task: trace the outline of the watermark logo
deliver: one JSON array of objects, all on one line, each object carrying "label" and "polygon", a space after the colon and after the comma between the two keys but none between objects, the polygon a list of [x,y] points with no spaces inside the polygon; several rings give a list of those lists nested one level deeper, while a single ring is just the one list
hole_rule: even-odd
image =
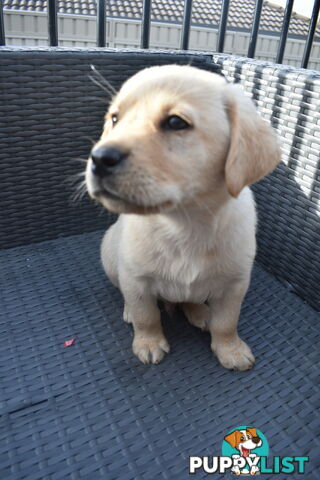
[{"label": "watermark logo", "polygon": [[260,430],[252,427],[240,426],[228,433],[224,438],[222,445],[222,456],[232,458],[232,463],[231,472],[237,475],[256,475],[260,473],[260,469],[261,463],[260,459],[268,457],[269,447],[267,440]]},{"label": "watermark logo", "polygon": [[248,476],[268,474],[277,474],[281,473],[290,474],[296,473],[301,474],[305,473],[309,457],[295,456],[282,457],[278,456],[272,457],[269,456],[269,445],[265,436],[258,428],[250,426],[240,426],[233,429],[225,435],[222,444],[222,455],[209,457],[207,456],[193,456],[189,457],[189,473],[194,474],[202,472],[209,474],[226,473],[230,472],[235,475],[244,475]]}]

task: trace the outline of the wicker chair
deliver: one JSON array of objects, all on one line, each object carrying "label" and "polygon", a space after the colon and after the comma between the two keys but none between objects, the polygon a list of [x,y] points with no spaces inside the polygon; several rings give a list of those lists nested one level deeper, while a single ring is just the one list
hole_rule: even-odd
[{"label": "wicker chair", "polygon": [[[305,479],[319,479],[320,418],[319,367],[320,250],[319,207],[320,73],[223,55],[192,54],[169,52],[45,49],[16,49],[3,47],[0,51],[0,171],[1,179],[0,242],[1,408],[0,480],[88,479],[119,480],[185,480],[188,476],[188,456],[193,455],[220,455],[223,437],[234,427],[249,424],[259,428],[269,440],[272,456],[309,455]],[[109,282],[100,267],[99,244],[103,233],[114,218],[86,199],[76,203],[71,200],[74,189],[67,180],[84,168],[77,158],[87,156],[92,142],[99,135],[106,106],[106,93],[88,79],[92,63],[116,89],[129,76],[150,64],[187,63],[224,74],[232,82],[239,82],[254,99],[262,115],[272,123],[282,140],[284,161],[274,172],[254,187],[259,212],[258,253],[250,289],[244,302],[240,322],[240,334],[250,342],[257,360],[255,368],[248,372],[230,372],[218,365],[210,350],[209,336],[190,326],[181,315],[172,320],[163,315],[164,327],[173,351],[160,365],[144,366],[131,353],[131,328],[122,321],[122,297]],[[64,341],[73,337],[77,339],[71,348],[64,347]],[[296,479],[301,476],[279,474],[275,478]],[[209,478],[203,472],[192,476],[196,479]]]}]

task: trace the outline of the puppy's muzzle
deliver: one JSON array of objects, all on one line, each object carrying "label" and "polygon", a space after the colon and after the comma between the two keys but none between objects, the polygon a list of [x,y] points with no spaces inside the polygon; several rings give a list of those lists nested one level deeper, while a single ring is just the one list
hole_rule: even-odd
[{"label": "puppy's muzzle", "polygon": [[260,442],[261,440],[257,435],[256,437],[252,437],[253,444],[254,442],[257,446]]},{"label": "puppy's muzzle", "polygon": [[99,147],[93,149],[91,153],[92,165],[92,173],[97,176],[102,177],[108,176],[114,173],[115,169],[126,159],[127,155],[128,154],[115,147]]}]

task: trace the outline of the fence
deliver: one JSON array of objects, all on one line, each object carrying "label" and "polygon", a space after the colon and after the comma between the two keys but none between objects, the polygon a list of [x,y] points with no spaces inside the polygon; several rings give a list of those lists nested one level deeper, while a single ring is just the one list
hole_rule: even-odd
[{"label": "fence", "polygon": [[[5,10],[6,40],[8,46],[48,46],[47,17],[46,12],[38,12]],[[96,18],[91,15],[58,14],[59,47],[79,47],[90,48],[96,46],[96,29],[97,25]],[[141,21],[134,19],[108,17],[106,21],[106,46],[112,48],[140,48]],[[178,49],[180,45],[182,26],[175,23],[152,21],[150,27],[150,48],[155,49],[167,50]],[[190,50],[215,53],[218,37],[218,28],[209,26],[191,26],[190,30],[189,45]],[[260,33],[257,39],[255,58],[264,61],[275,62],[280,41],[279,35]],[[224,45],[224,53],[240,56],[246,56],[248,49],[250,36],[249,32],[226,30]],[[305,39],[287,38],[283,62],[288,65],[300,67],[305,45]],[[314,40],[308,65],[310,69],[320,70],[320,42]]]},{"label": "fence", "polygon": [[[144,0],[143,21],[126,19],[106,18],[106,0],[98,0],[97,18],[90,16],[61,14],[58,19],[55,0],[50,0],[48,4],[48,14],[37,12],[6,11],[7,39],[8,44],[18,43],[28,45],[46,45],[48,39],[51,46],[58,46],[58,31],[59,33],[59,45],[66,46],[76,46],[90,47],[96,45],[100,47],[106,46],[120,48],[128,47],[157,48],[173,49],[177,48],[215,52],[222,52],[280,63],[284,62],[292,65],[320,69],[320,42],[313,42],[319,12],[320,0],[315,0],[309,27],[309,32],[306,40],[287,38],[289,25],[293,6],[293,0],[287,0],[287,4],[284,14],[282,31],[280,37],[271,35],[259,34],[259,24],[263,0],[257,0],[253,24],[251,33],[234,31],[227,31],[226,27],[228,18],[229,0],[223,0],[219,28],[215,28],[190,26],[192,0],[185,0],[185,12],[183,26],[158,22],[150,22],[151,0]],[[4,15],[0,0],[0,45],[5,45]]]}]

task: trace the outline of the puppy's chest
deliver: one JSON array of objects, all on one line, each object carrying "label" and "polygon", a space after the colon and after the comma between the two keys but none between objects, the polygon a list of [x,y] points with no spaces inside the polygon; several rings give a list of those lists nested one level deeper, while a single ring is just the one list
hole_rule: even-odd
[{"label": "puppy's chest", "polygon": [[205,301],[209,297],[210,289],[210,278],[212,275],[212,262],[208,262],[208,258],[201,255],[195,255],[181,254],[177,253],[170,255],[159,255],[156,262],[156,268],[148,275],[152,293],[156,296],[165,300],[173,302],[184,302],[188,301],[201,302]]}]

